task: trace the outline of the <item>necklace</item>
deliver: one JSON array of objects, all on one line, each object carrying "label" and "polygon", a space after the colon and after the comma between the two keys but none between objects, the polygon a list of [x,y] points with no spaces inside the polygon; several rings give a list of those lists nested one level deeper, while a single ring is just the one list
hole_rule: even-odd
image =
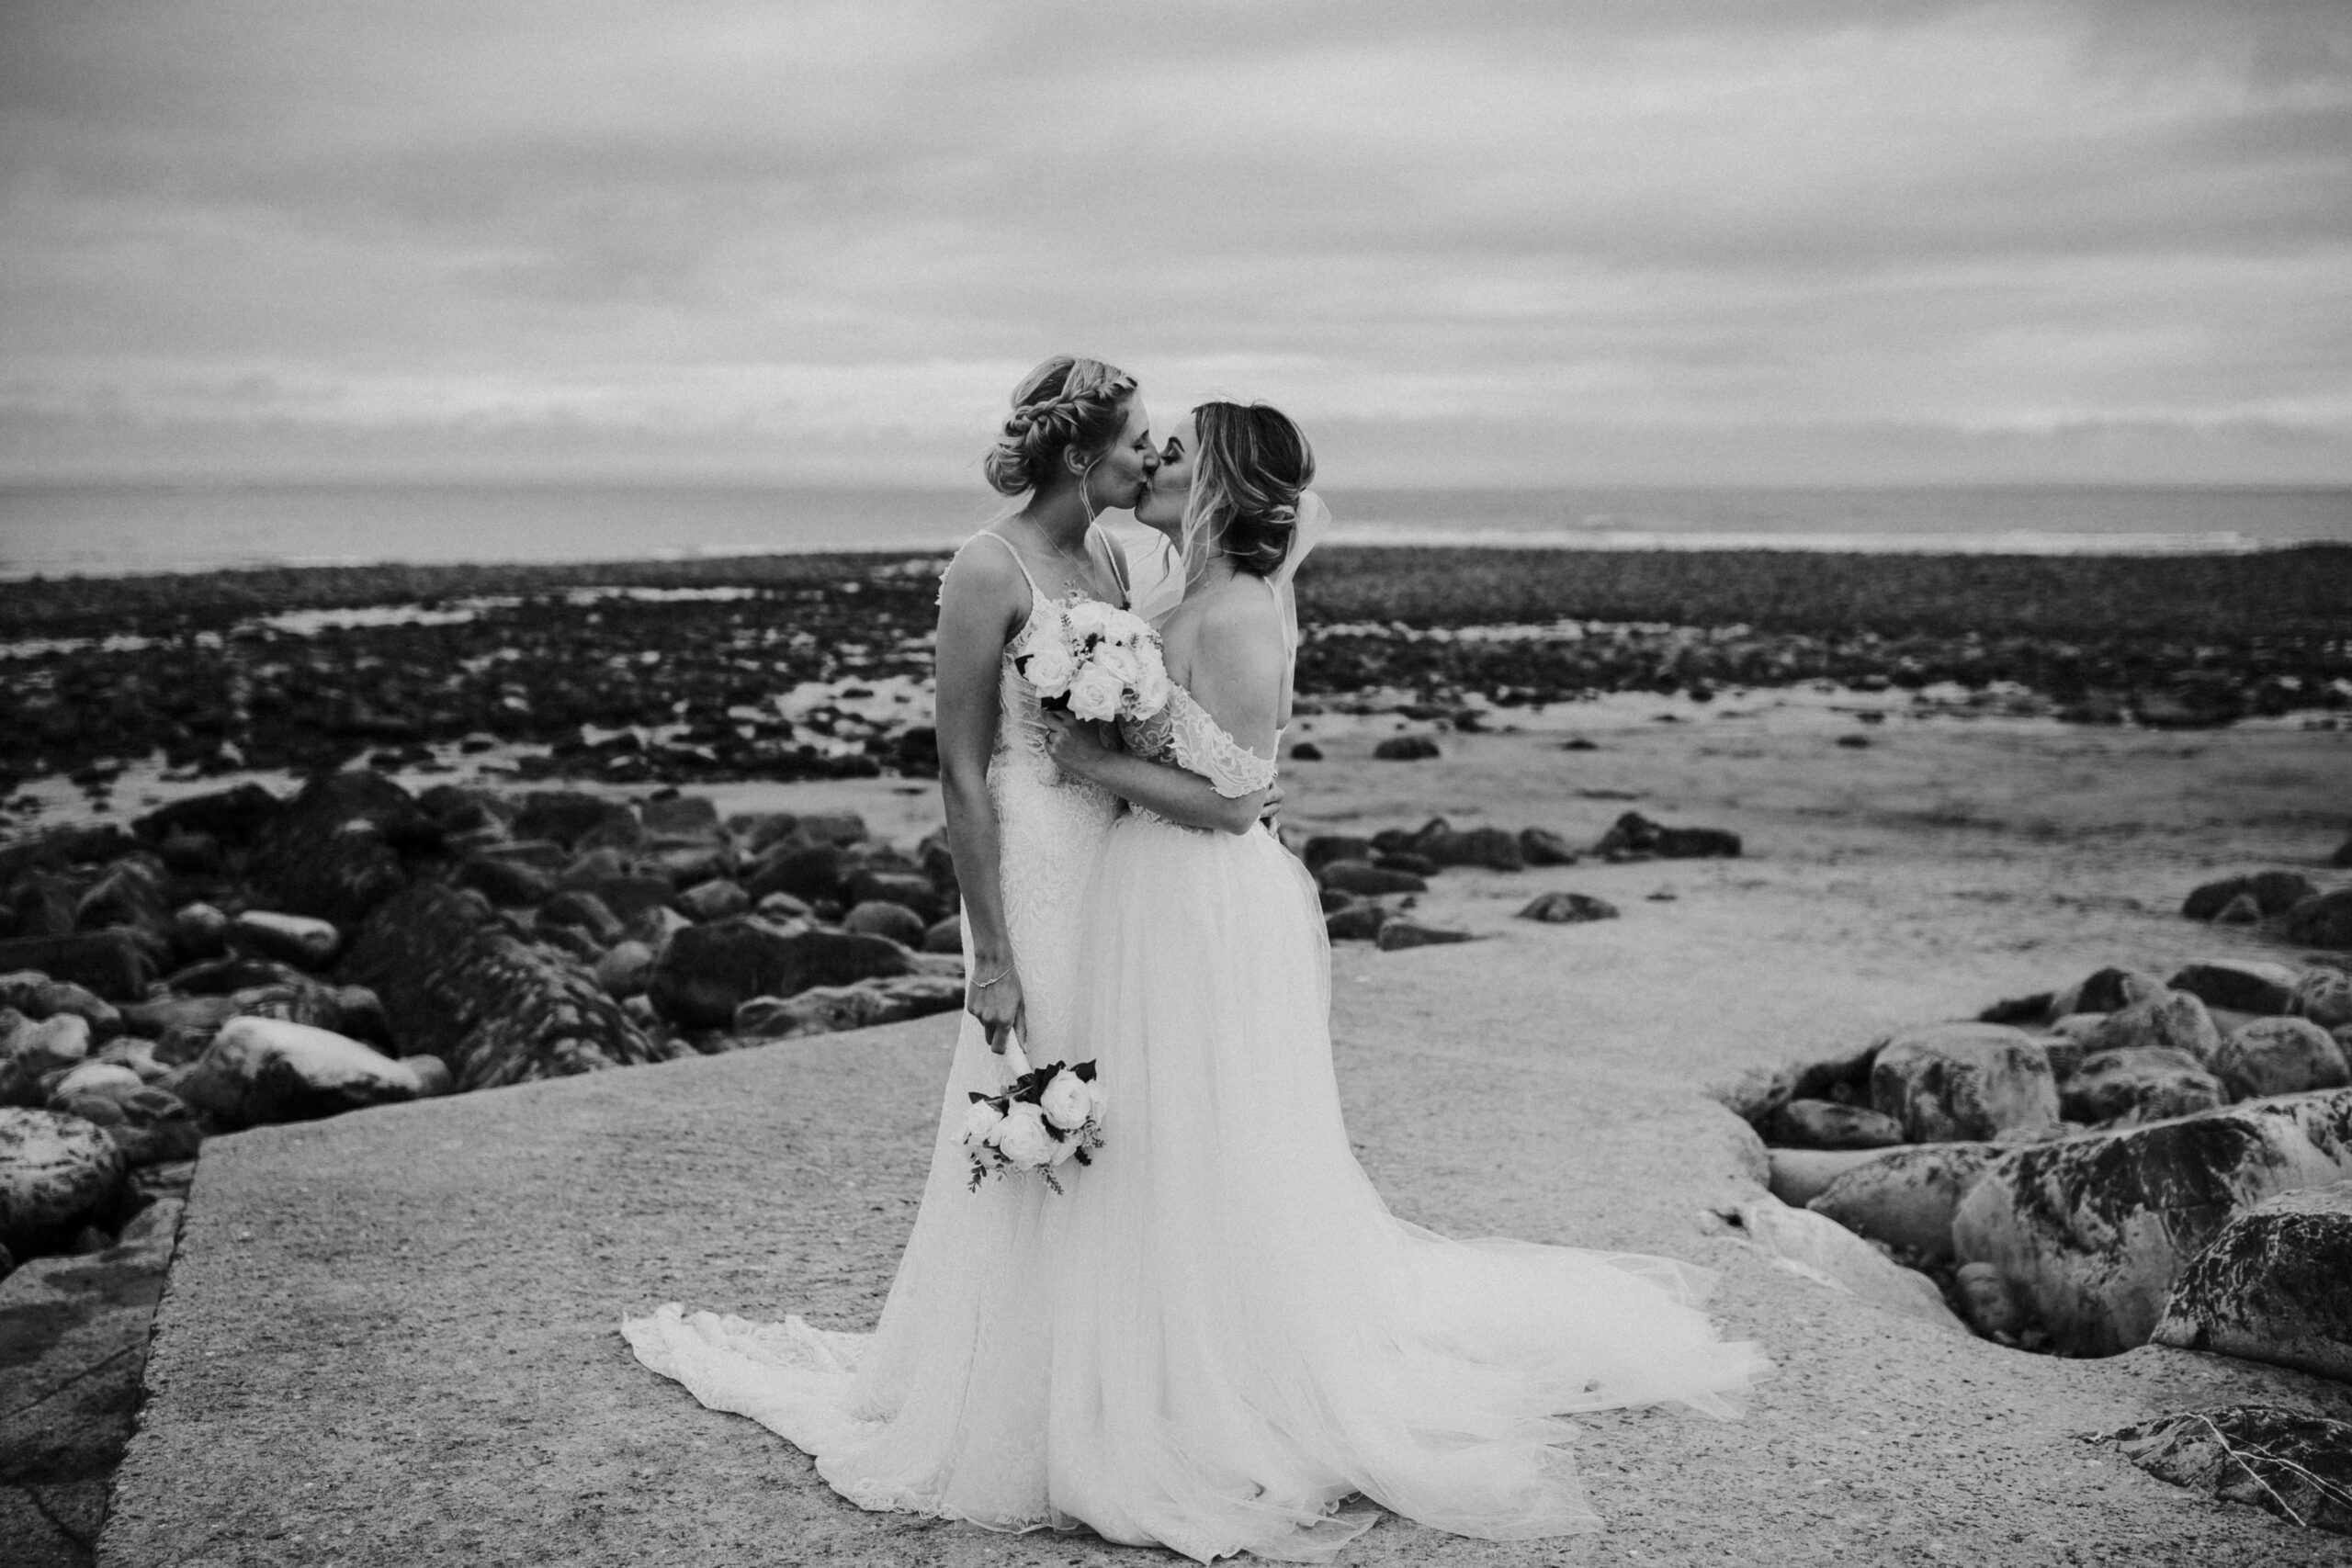
[{"label": "necklace", "polygon": [[1092,563],[1090,558],[1071,555],[1069,551],[1046,533],[1042,525],[1024,518],[1031,527],[1059,556],[1079,570],[1082,586],[1090,590],[1093,587]]}]

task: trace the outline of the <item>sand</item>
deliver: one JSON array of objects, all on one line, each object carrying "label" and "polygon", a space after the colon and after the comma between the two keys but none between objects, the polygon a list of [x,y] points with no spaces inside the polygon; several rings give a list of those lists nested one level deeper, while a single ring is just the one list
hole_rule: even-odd
[{"label": "sand", "polygon": [[[1552,827],[1588,842],[1622,809],[1742,832],[1746,859],[1443,874],[1423,912],[1487,940],[1387,955],[1343,943],[1334,958],[1337,1065],[1360,1157],[1399,1214],[1442,1230],[1668,1253],[1721,1270],[1717,1312],[1726,1335],[1762,1340],[1781,1369],[1735,1426],[1654,1412],[1589,1419],[1579,1463],[1609,1530],[1587,1548],[1600,1562],[2322,1563],[2352,1559],[2352,1544],[2156,1483],[2082,1435],[2188,1405],[2270,1397],[2352,1412],[2352,1390],[2215,1358],[2147,1348],[2102,1362],[2039,1358],[1938,1330],[1781,1271],[1708,1222],[1711,1207],[1754,1190],[1736,1123],[1699,1091],[1705,1081],[2055,985],[2120,959],[2152,967],[2209,953],[2282,955],[2264,938],[2180,920],[2178,898],[2205,874],[2274,864],[2322,870],[2352,814],[2352,733],[2281,728],[2185,735],[1890,717],[1859,751],[1832,745],[1857,719],[1801,705],[1656,723],[1668,704],[1618,701],[1526,720],[1586,732],[1600,750],[1563,752],[1557,734],[1444,735],[1442,760],[1402,765],[1365,760],[1394,719],[1308,721],[1329,760],[1290,769],[1292,826],[1359,831],[1427,818]],[[711,1413],[633,1362],[616,1323],[659,1302],[855,1326],[872,1321],[912,1213],[952,1024],[934,1021],[223,1136],[206,1145],[149,1367],[149,1403],[120,1473],[99,1557],[104,1563],[1132,1563],[1155,1559],[1054,1534],[1016,1538],[858,1511],[829,1493],[803,1456],[749,1422]],[[1389,1519],[1348,1552],[1351,1563],[1536,1563],[1572,1560],[1571,1544],[1467,1542]],[[931,801],[876,783],[719,792],[729,807],[809,796],[865,803],[894,833],[928,824]],[[1551,887],[1597,893],[1624,911],[1617,921],[1549,928],[1510,919],[1519,903]]]}]

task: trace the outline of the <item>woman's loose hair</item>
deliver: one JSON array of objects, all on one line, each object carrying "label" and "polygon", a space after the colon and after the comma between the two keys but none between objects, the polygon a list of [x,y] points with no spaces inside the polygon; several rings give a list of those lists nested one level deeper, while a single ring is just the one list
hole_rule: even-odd
[{"label": "woman's loose hair", "polygon": [[1193,409],[1197,449],[1187,529],[1231,558],[1238,569],[1261,577],[1272,576],[1280,568],[1294,546],[1300,494],[1312,483],[1316,467],[1311,446],[1296,424],[1272,405],[1212,401]]},{"label": "woman's loose hair", "polygon": [[1118,435],[1125,422],[1125,403],[1136,392],[1136,381],[1126,373],[1100,360],[1058,354],[1039,365],[1015,388],[1001,435],[984,459],[984,474],[994,490],[1010,497],[1042,488],[1065,452],[1074,449],[1090,457],[1098,454]]}]

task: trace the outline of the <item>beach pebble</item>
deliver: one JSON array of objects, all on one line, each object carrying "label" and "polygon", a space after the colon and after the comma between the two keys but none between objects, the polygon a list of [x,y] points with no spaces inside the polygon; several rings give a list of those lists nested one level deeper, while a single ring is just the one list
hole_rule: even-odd
[{"label": "beach pebble", "polygon": [[1551,866],[1575,864],[1579,858],[1578,853],[1563,836],[1548,829],[1529,826],[1519,834],[1519,844],[1521,860],[1529,866]]},{"label": "beach pebble", "polygon": [[1373,753],[1375,760],[1393,761],[1415,761],[1439,758],[1442,754],[1437,742],[1425,735],[1408,734],[1390,737],[1377,743]]},{"label": "beach pebble", "polygon": [[622,921],[598,896],[574,888],[555,894],[538,908],[537,922],[542,928],[551,926],[571,927],[582,931],[600,951],[622,940],[626,931]]},{"label": "beach pebble", "polygon": [[125,1166],[120,1151],[104,1131],[88,1122],[51,1111],[0,1107],[0,1244],[19,1258],[62,1243],[90,1218],[111,1205],[121,1186]]},{"label": "beach pebble", "polygon": [[2293,1012],[2332,1031],[2352,1023],[2352,973],[2328,967],[2316,967],[2305,972],[2298,983]]},{"label": "beach pebble", "polygon": [[2173,1287],[2153,1337],[2156,1343],[2280,1365],[2352,1383],[2352,1296],[2344,1286],[2352,1277],[2352,1181],[2271,1197],[2229,1220],[2208,1247],[2188,1263]]},{"label": "beach pebble", "polygon": [[595,963],[594,972],[598,984],[608,994],[619,999],[641,994],[647,988],[656,958],[655,951],[646,943],[633,940],[625,940],[605,952]]},{"label": "beach pebble", "polygon": [[2060,1106],[2048,1054],[2030,1037],[2008,1026],[1951,1022],[1895,1033],[1878,1052],[1871,1067],[1871,1101],[1872,1108],[1898,1122],[1911,1142],[1983,1141],[2043,1137],[2056,1134]]},{"label": "beach pebble", "polygon": [[879,898],[858,903],[844,915],[842,923],[844,930],[883,937],[918,950],[923,947],[928,930],[922,917],[913,910],[900,904]]},{"label": "beach pebble", "polygon": [[1518,911],[1518,917],[1545,923],[1568,923],[1614,919],[1620,917],[1616,906],[1596,897],[1571,891],[1555,891],[1540,895]]},{"label": "beach pebble", "polygon": [[261,955],[315,970],[324,967],[342,947],[342,935],[330,921],[269,911],[250,910],[236,917],[231,926],[231,940]]},{"label": "beach pebble", "polygon": [[29,1020],[12,1009],[0,1008],[0,1105],[36,1106],[47,1099],[43,1080],[51,1075],[70,1069],[86,1060],[91,1050],[88,1022],[75,1014],[59,1014],[44,1020]]},{"label": "beach pebble", "polygon": [[145,1089],[145,1081],[135,1072],[123,1065],[91,1059],[71,1067],[50,1089],[52,1104],[85,1095],[120,1101]]},{"label": "beach pebble", "polygon": [[2061,1108],[2065,1119],[2089,1125],[2144,1122],[2216,1109],[2233,1098],[2225,1085],[2191,1055],[2176,1049],[2158,1046],[2099,1051],[2088,1054],[2061,1086]]},{"label": "beach pebble", "polygon": [[1390,952],[1423,946],[1464,942],[1473,940],[1471,932],[1426,926],[1405,917],[1392,917],[1382,922],[1375,941],[1381,952]]},{"label": "beach pebble", "polygon": [[230,924],[229,916],[212,905],[199,901],[184,905],[172,914],[167,933],[177,962],[187,963],[216,956],[225,952]]},{"label": "beach pebble", "polygon": [[174,1079],[174,1093],[230,1128],[324,1117],[369,1106],[408,1100],[418,1095],[418,1078],[400,1063],[356,1041],[329,1031],[281,1020],[239,1017],[226,1022],[199,1059]]},{"label": "beach pebble", "polygon": [[2283,1014],[2291,1011],[2301,974],[2293,966],[2259,960],[2214,959],[2192,964],[2177,972],[2168,982],[2170,988],[2196,996],[2209,1007],[2255,1014]]},{"label": "beach pebble", "polygon": [[1319,761],[1325,758],[1321,749],[1313,742],[1302,741],[1294,746],[1289,752],[1290,759],[1296,761]]},{"label": "beach pebble", "polygon": [[2069,1017],[2113,1013],[2137,1001],[2162,996],[2168,988],[2161,977],[2144,971],[2115,967],[2104,967],[2052,995],[2048,1007],[2048,1017],[2053,1022]]},{"label": "beach pebble", "polygon": [[2220,1032],[2204,1003],[2188,993],[2166,989],[2106,1015],[2102,1022],[2081,1038],[2086,1054],[2118,1050],[2167,1049],[2184,1052],[2199,1063],[2209,1061],[2220,1043]]},{"label": "beach pebble", "polygon": [[2325,1029],[2305,1018],[2273,1017],[2259,1019],[2234,1031],[2225,1038],[2211,1061],[2211,1070],[2235,1100],[2343,1088],[2352,1084],[2352,1073],[2340,1048]]},{"label": "beach pebble", "polygon": [[1962,1314],[1980,1335],[1989,1337],[2003,1336],[2014,1338],[2029,1325],[2016,1296],[1996,1268],[1987,1262],[1963,1263],[1956,1272],[1956,1292],[1960,1299]]},{"label": "beach pebble", "polygon": [[2352,949],[2352,887],[2308,897],[2293,905],[2286,913],[2282,931],[2289,940],[2314,947],[2343,950]]},{"label": "beach pebble", "polygon": [[927,928],[920,951],[932,953],[960,953],[963,949],[963,922],[960,915],[951,915]]},{"label": "beach pebble", "polygon": [[677,897],[678,908],[692,919],[705,920],[722,919],[747,911],[752,904],[749,895],[741,885],[728,878],[720,877],[701,883],[679,894]]},{"label": "beach pebble", "polygon": [[401,1059],[400,1065],[408,1070],[416,1082],[418,1098],[433,1098],[451,1093],[454,1088],[454,1077],[450,1068],[440,1057],[429,1055],[418,1055]]},{"label": "beach pebble", "polygon": [[1341,901],[1335,907],[1329,908],[1325,915],[1327,938],[1331,941],[1376,941],[1390,913],[1385,907],[1369,899],[1358,899],[1327,890],[1326,897],[1338,897]]},{"label": "beach pebble", "polygon": [[912,910],[926,926],[949,912],[932,879],[918,871],[871,867],[860,870],[847,877],[842,893],[843,901],[852,907],[870,902],[887,902]]}]

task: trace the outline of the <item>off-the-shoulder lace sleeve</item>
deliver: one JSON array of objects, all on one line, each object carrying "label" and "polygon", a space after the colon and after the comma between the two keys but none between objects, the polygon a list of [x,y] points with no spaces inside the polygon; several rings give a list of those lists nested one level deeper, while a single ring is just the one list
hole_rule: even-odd
[{"label": "off-the-shoulder lace sleeve", "polygon": [[1165,716],[1173,759],[1179,766],[1204,777],[1219,794],[1231,799],[1263,790],[1272,784],[1278,772],[1276,761],[1261,758],[1240,745],[1182,687],[1176,687]]}]

